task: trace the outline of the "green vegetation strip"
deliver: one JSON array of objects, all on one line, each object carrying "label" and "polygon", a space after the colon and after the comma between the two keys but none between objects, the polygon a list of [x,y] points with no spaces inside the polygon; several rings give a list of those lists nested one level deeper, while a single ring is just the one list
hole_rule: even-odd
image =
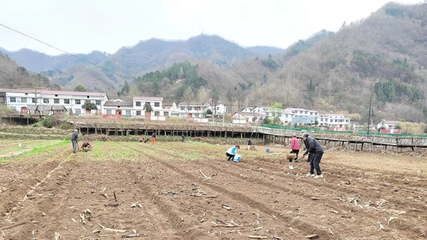
[{"label": "green vegetation strip", "polygon": [[53,152],[58,150],[58,147],[63,147],[67,145],[70,145],[71,148],[71,142],[69,141],[64,140],[62,141],[53,141],[53,143],[40,146],[37,146],[32,149],[21,154],[20,157],[28,157],[37,156],[46,153],[53,153]]}]

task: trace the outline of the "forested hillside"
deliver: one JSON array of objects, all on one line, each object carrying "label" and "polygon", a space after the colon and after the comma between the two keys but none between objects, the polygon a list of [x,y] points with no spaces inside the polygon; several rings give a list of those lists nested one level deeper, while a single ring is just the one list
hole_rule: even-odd
[{"label": "forested hillside", "polygon": [[344,23],[340,31],[327,40],[289,60],[276,74],[285,83],[290,83],[294,90],[286,94],[293,104],[325,111],[346,111],[350,113],[360,113],[364,118],[368,114],[369,102],[372,95],[374,117],[400,120],[421,121],[427,118],[426,100],[427,80],[427,4],[421,4],[414,6],[409,6],[389,3],[366,19],[353,23],[348,24]]},{"label": "forested hillside", "polygon": [[[235,95],[234,106],[243,102],[249,105],[262,104],[269,106],[279,102],[284,107],[288,106],[315,109],[321,112],[338,112],[350,114],[356,120],[367,121],[370,101],[372,98],[371,115],[374,120],[387,119],[413,121],[425,121],[427,117],[426,97],[427,85],[427,4],[409,6],[389,3],[367,18],[353,23],[344,23],[341,29],[336,33],[321,31],[305,41],[300,41],[291,46],[282,54],[265,57],[255,58],[237,63],[222,74],[229,84],[224,84],[222,91],[224,100],[228,91]],[[205,69],[199,69],[199,74],[210,82],[219,75]],[[317,39],[314,44],[310,44],[311,39]]]},{"label": "forested hillside", "polygon": [[3,88],[60,88],[56,85],[52,85],[46,77],[39,74],[33,74],[27,71],[27,69],[23,67],[17,65],[16,62],[11,59],[6,55],[0,53],[0,87]]},{"label": "forested hillside", "polygon": [[125,81],[132,82],[139,76],[151,71],[155,71],[167,68],[176,63],[187,61],[193,62],[203,60],[226,68],[237,62],[253,56],[261,56],[271,54],[278,54],[284,50],[273,47],[258,46],[246,48],[215,35],[211,36],[202,34],[191,38],[185,41],[171,41],[156,39],[152,39],[140,42],[134,46],[121,48],[115,53],[111,55],[95,51],[89,54],[75,54],[75,56],[68,55],[50,56],[41,53],[26,49],[15,52],[8,52],[5,50],[0,50],[7,54],[19,64],[31,71],[38,72],[48,77],[53,83],[57,83],[66,89],[72,89],[77,85],[82,83],[86,84],[86,88],[95,91],[102,91],[113,93],[124,86]]}]

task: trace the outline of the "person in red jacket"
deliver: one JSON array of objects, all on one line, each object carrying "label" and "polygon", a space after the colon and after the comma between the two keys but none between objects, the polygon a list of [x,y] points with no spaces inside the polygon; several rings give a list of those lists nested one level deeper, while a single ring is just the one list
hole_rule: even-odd
[{"label": "person in red jacket", "polygon": [[[296,155],[295,159],[292,161],[297,162],[298,162],[298,156],[300,148],[300,142],[298,138],[297,139],[296,134],[293,134],[293,136],[291,142],[291,149],[290,153],[295,153]],[[293,159],[289,159],[290,163],[292,160]]]}]

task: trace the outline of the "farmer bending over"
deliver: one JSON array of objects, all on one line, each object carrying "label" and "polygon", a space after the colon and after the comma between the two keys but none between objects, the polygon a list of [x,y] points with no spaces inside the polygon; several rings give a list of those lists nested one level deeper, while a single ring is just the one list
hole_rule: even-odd
[{"label": "farmer bending over", "polygon": [[82,145],[82,147],[81,148],[85,151],[87,151],[91,146],[89,142],[85,141]]},{"label": "farmer bending over", "polygon": [[236,145],[230,148],[226,151],[226,155],[228,158],[227,162],[228,161],[234,161],[234,158],[237,153],[237,149],[240,149],[240,146],[238,145]]}]

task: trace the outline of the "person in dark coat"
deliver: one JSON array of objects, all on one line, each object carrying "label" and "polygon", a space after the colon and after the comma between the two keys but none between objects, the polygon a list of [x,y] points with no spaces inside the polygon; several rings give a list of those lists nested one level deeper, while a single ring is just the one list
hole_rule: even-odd
[{"label": "person in dark coat", "polygon": [[[317,140],[309,135],[309,134],[305,133],[304,135],[303,133],[303,141],[306,146],[306,150],[303,155],[303,159],[307,154],[312,154],[311,158],[309,155],[308,161],[310,161],[310,173],[307,174],[307,176],[314,176],[314,179],[315,178],[321,178],[324,176],[323,175],[320,168],[320,162],[323,156],[324,152],[323,148]],[[315,177],[314,174],[314,170],[316,170],[316,175]]]},{"label": "person in dark coat", "polygon": [[252,143],[251,139],[248,139],[247,142],[248,147],[247,150],[250,150],[252,145]]},{"label": "person in dark coat", "polygon": [[76,153],[77,152],[77,148],[78,144],[77,146],[78,142],[77,144],[78,136],[78,131],[76,128],[72,134],[71,138],[73,150],[73,153]]}]

